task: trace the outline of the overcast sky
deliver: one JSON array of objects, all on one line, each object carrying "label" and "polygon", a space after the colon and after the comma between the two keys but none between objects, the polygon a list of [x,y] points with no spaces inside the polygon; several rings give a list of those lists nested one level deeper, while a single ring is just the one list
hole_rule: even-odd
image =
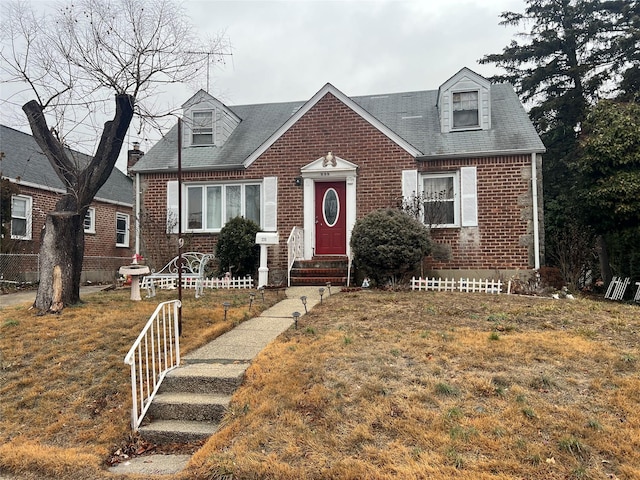
[{"label": "overcast sky", "polygon": [[[501,52],[515,37],[516,29],[498,25],[502,11],[524,11],[524,0],[243,0],[222,1],[187,0],[185,4],[197,30],[204,36],[224,31],[232,46],[232,56],[226,58],[226,62],[211,69],[210,92],[227,105],[307,100],[329,82],[348,96],[435,89],[465,65],[485,77],[499,72],[492,65],[480,65],[476,62],[485,54]],[[27,122],[10,113],[11,109],[20,110],[15,97],[6,103],[11,91],[3,84],[0,104],[2,124],[28,132]],[[202,84],[174,88],[161,103],[180,105],[199,88],[207,89],[204,79]],[[142,140],[142,150],[148,150],[156,139],[135,138],[135,132],[130,132],[128,142]]]}]

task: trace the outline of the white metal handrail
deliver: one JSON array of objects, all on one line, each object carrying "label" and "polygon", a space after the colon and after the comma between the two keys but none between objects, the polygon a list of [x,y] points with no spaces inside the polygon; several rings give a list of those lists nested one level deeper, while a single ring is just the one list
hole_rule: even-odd
[{"label": "white metal handrail", "polygon": [[304,229],[296,226],[292,230],[287,240],[288,260],[288,286],[290,286],[290,273],[295,261],[304,257]]},{"label": "white metal handrail", "polygon": [[131,369],[132,403],[132,412],[131,423],[133,430],[137,431],[154,397],[167,373],[180,365],[180,357],[178,323],[178,317],[181,304],[180,300],[172,300],[159,304],[124,359],[124,363],[130,365]]}]

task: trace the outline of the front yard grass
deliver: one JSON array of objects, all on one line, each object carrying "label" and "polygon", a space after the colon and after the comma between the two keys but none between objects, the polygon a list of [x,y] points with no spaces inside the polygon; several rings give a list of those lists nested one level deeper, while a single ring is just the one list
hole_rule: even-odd
[{"label": "front yard grass", "polygon": [[[236,391],[221,430],[199,449],[178,479],[232,478],[237,479],[573,479],[640,479],[640,346],[640,307],[585,299],[569,301],[503,295],[365,291],[333,294],[300,319],[298,329],[290,329],[264,350],[248,369],[243,386]],[[112,450],[128,441],[130,400],[128,370],[121,360],[156,303],[144,302],[132,306],[120,292],[105,292],[88,298],[87,304],[65,310],[61,316],[35,317],[24,309],[4,308],[0,317],[0,470],[40,478],[116,478],[103,469]],[[207,294],[208,308],[185,307],[185,334],[181,343],[186,351],[204,342],[231,325],[221,326],[223,298]],[[230,324],[245,317],[249,293],[240,291],[236,307],[230,311]]]}]

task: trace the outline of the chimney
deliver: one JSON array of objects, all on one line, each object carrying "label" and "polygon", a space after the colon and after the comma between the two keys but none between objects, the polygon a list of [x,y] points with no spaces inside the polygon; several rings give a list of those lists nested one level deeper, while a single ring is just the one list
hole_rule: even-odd
[{"label": "chimney", "polygon": [[133,146],[131,150],[128,150],[127,165],[127,171],[130,176],[131,174],[131,170],[134,165],[139,161],[142,156],[144,156],[144,152],[141,151],[139,147],[140,146],[139,142],[133,142]]}]

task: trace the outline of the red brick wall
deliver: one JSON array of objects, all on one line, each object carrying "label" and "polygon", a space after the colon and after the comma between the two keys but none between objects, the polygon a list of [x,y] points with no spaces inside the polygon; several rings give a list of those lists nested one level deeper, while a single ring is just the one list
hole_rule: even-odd
[{"label": "red brick wall", "polygon": [[533,268],[530,262],[532,236],[530,235],[531,211],[530,187],[531,181],[531,157],[527,155],[519,156],[475,158],[454,160],[436,160],[421,162],[419,172],[444,172],[458,169],[465,166],[477,166],[477,186],[478,226],[471,229],[431,229],[434,242],[446,246],[450,252],[450,260],[441,262],[431,257],[427,263],[428,268],[434,269],[497,270],[508,270]]},{"label": "red brick wall", "polygon": [[[102,202],[92,202],[96,212],[95,222],[96,234],[85,233],[85,256],[113,256],[132,257],[134,241],[134,220],[132,208],[124,207]],[[40,238],[47,214],[54,210],[59,194],[35,188],[20,186],[20,194],[32,197],[32,240],[16,241],[16,249],[13,253],[38,253],[40,246]],[[116,212],[127,213],[130,217],[130,248],[116,247]]]},{"label": "red brick wall", "polygon": [[[449,261],[429,261],[429,268],[450,269],[530,269],[530,249],[527,234],[531,207],[524,198],[529,195],[530,175],[530,156],[496,157],[476,159],[415,161],[411,155],[398,146],[333,96],[328,94],[306,113],[245,171],[225,172],[183,173],[183,181],[261,180],[265,176],[278,176],[278,230],[280,234],[280,246],[269,248],[269,269],[286,269],[287,255],[286,240],[293,227],[303,225],[303,188],[295,185],[295,178],[299,176],[301,167],[325,155],[328,151],[357,165],[357,219],[378,208],[397,206],[402,194],[402,170],[417,169],[423,172],[442,172],[472,165],[477,165],[479,220],[478,229],[433,229],[434,242],[444,244],[452,251]],[[166,181],[175,179],[175,174],[150,174],[143,177],[143,199],[146,215],[160,225],[166,225]],[[188,249],[209,252],[215,251],[215,234],[194,234],[187,237]],[[167,239],[163,229],[144,241],[155,246]]]}]

